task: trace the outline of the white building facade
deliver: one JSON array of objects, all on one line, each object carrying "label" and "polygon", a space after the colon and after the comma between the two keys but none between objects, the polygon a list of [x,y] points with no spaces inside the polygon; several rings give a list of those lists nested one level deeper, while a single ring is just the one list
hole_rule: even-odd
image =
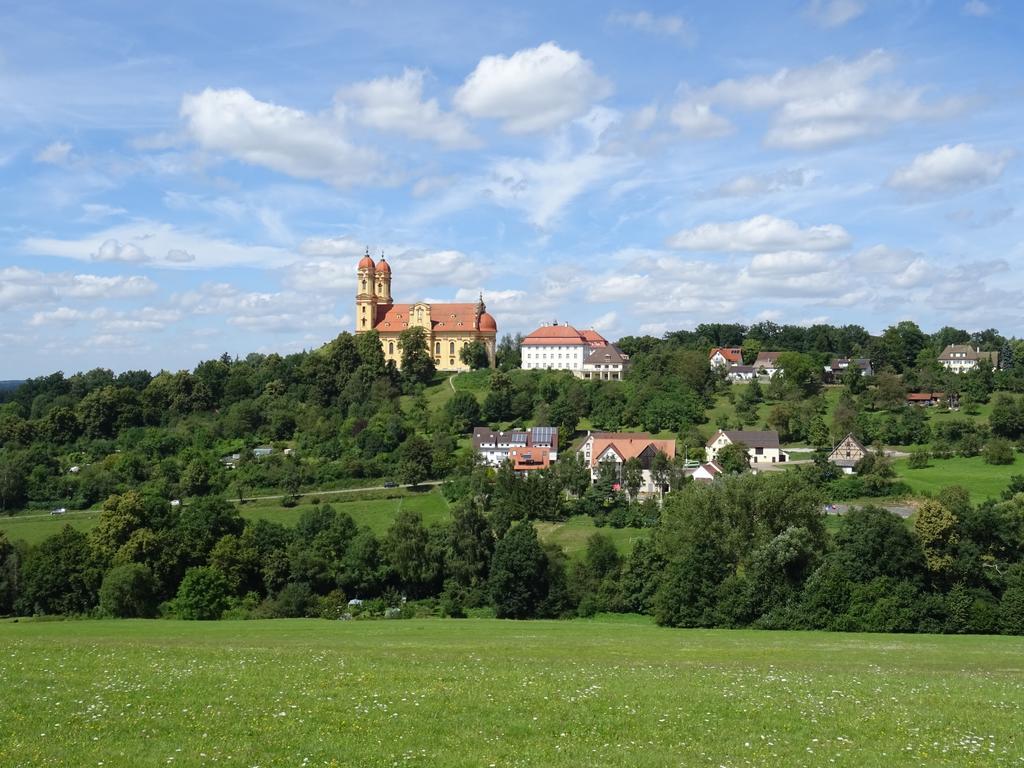
[{"label": "white building facade", "polygon": [[594,330],[579,331],[571,325],[558,323],[536,329],[522,340],[522,369],[537,369],[568,370],[577,373],[583,371],[585,362],[592,351],[597,347],[607,345],[607,341]]}]

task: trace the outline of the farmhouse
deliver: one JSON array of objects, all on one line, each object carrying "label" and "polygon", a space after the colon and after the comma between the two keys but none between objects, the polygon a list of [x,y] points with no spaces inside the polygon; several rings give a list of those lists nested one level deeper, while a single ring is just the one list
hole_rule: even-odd
[{"label": "farmhouse", "polygon": [[711,367],[726,368],[730,366],[739,365],[743,363],[742,356],[742,350],[737,347],[715,347],[709,351],[709,363]]},{"label": "farmhouse", "polygon": [[869,358],[834,358],[824,369],[826,381],[832,383],[838,383],[842,376],[851,368],[859,369],[861,376],[869,376],[873,375],[873,369]]},{"label": "farmhouse", "polygon": [[992,369],[998,368],[999,362],[999,352],[983,352],[977,347],[972,347],[968,345],[954,344],[946,347],[939,356],[938,361],[946,370],[956,373],[963,373],[974,369],[981,365],[985,365]]},{"label": "farmhouse", "polygon": [[828,457],[828,461],[843,469],[845,474],[852,474],[854,466],[866,455],[867,450],[859,440],[854,436],[851,432],[835,447]]},{"label": "farmhouse", "polygon": [[776,351],[771,351],[767,352],[760,352],[754,362],[753,366],[758,375],[765,375],[772,377],[780,370],[778,364],[778,357],[783,353]]},{"label": "farmhouse", "polygon": [[748,450],[748,456],[752,465],[760,465],[782,463],[788,461],[788,454],[781,450],[777,431],[755,431],[733,430],[727,431],[719,430],[708,442],[706,446],[707,455],[711,461],[716,461],[720,450],[728,445],[740,443],[746,446]]},{"label": "farmhouse", "polygon": [[684,471],[685,476],[692,478],[695,482],[708,483],[713,482],[716,478],[724,473],[724,469],[716,461],[710,461],[693,468],[689,468]]},{"label": "farmhouse", "polygon": [[671,439],[664,440],[651,438],[647,433],[622,433],[590,432],[578,451],[591,471],[592,483],[598,479],[602,465],[613,464],[616,471],[616,476],[621,482],[624,464],[632,458],[638,458],[642,469],[642,481],[639,495],[649,495],[667,490],[666,485],[657,483],[652,473],[652,462],[659,453],[670,459],[675,458],[676,442]]},{"label": "farmhouse", "polygon": [[732,365],[727,368],[727,379],[732,382],[739,381],[750,381],[756,378],[757,372],[754,366],[742,365]]},{"label": "farmhouse", "polygon": [[906,396],[906,403],[909,405],[915,405],[924,407],[928,407],[940,405],[944,401],[946,397],[945,393],[939,392],[924,392],[922,393],[908,393]]}]

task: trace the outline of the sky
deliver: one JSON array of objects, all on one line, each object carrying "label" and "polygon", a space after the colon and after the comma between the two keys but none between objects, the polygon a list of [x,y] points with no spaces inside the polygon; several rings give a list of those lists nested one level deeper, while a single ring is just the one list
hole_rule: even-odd
[{"label": "sky", "polygon": [[1024,293],[1024,146],[1024,6],[1014,0],[785,0],[697,2],[290,2],[52,3],[42,0],[0,6],[0,380],[91,368],[177,370],[221,354],[286,353],[315,348],[353,326],[356,263],[366,248],[392,263],[395,300],[474,301],[481,291],[502,335],[557,321],[599,330],[610,338],[690,328],[701,322],[858,323],[873,332],[907,318],[932,331],[946,324],[1024,335]]}]

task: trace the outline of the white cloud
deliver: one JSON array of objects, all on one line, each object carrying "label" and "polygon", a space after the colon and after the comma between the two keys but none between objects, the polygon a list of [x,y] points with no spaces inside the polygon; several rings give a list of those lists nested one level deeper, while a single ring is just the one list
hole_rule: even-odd
[{"label": "white cloud", "polygon": [[367,245],[362,245],[353,238],[346,236],[339,237],[309,237],[299,247],[299,251],[303,254],[311,256],[332,256],[341,257],[362,256]]},{"label": "white cloud", "polygon": [[59,281],[56,286],[58,295],[81,299],[99,299],[132,298],[151,294],[157,290],[157,286],[151,279],[141,276],[101,276],[86,274],[77,274],[69,277],[66,283]]},{"label": "white cloud", "polygon": [[546,130],[562,124],[587,112],[593,104],[609,96],[613,90],[610,82],[596,74],[591,63],[575,51],[565,51],[552,41],[534,48],[521,50],[509,57],[499,55],[483,57],[455,94],[454,103],[458,109],[474,117],[500,119],[505,131],[515,134]]},{"label": "white cloud", "polygon": [[812,149],[845,142],[882,132],[892,124],[914,120],[948,117],[964,107],[963,99],[951,99],[935,102],[925,102],[923,88],[911,88],[895,83],[877,84],[876,79],[894,69],[892,56],[881,50],[875,50],[855,60],[828,58],[812,66],[794,69],[784,68],[769,75],[758,75],[743,79],[728,79],[702,90],[683,89],[688,94],[675,109],[682,116],[688,116],[698,126],[705,109],[711,129],[726,119],[712,112],[716,104],[748,110],[776,110],[772,126],[765,137],[765,144],[793,149]]},{"label": "white cloud", "polygon": [[195,255],[183,249],[170,249],[166,255],[164,260],[175,263],[189,263],[195,261],[196,259]]},{"label": "white cloud", "polygon": [[734,131],[732,123],[726,118],[713,112],[710,104],[705,102],[685,101],[678,104],[671,111],[671,121],[680,128],[684,135],[694,138],[715,138],[727,135]]},{"label": "white cloud", "polygon": [[851,238],[844,228],[833,223],[802,229],[796,222],[763,214],[747,220],[704,224],[690,230],[684,230],[669,238],[668,244],[674,248],[688,250],[740,252],[777,252],[791,250],[820,251],[844,248],[850,244]]},{"label": "white cloud", "polygon": [[860,273],[890,273],[903,271],[919,258],[919,254],[909,249],[899,249],[879,244],[860,251],[850,257],[850,265]]},{"label": "white cloud", "polygon": [[103,242],[99,248],[91,257],[94,261],[118,262],[137,263],[150,260],[143,249],[131,243],[120,243],[117,239],[109,238]]},{"label": "white cloud", "polygon": [[436,99],[423,100],[424,72],[420,70],[405,69],[401,77],[394,78],[384,77],[351,86],[338,92],[336,100],[340,109],[347,115],[350,105],[352,117],[364,125],[381,130],[396,132],[413,138],[432,141],[447,149],[474,148],[480,145],[479,139],[472,134],[465,120],[458,115],[442,111]]},{"label": "white cloud", "polygon": [[123,208],[102,204],[95,204],[87,203],[82,205],[83,213],[81,221],[96,221],[102,219],[120,215],[128,212]]},{"label": "white cloud", "polygon": [[754,274],[772,275],[805,274],[811,272],[821,271],[830,267],[830,261],[823,253],[802,251],[778,251],[780,252],[757,254],[750,262],[749,271]]},{"label": "white cloud", "polygon": [[669,15],[659,16],[646,11],[640,11],[633,13],[613,13],[608,18],[609,23],[628,27],[646,33],[674,37],[687,44],[692,44],[695,39],[695,34],[686,20],[679,16]]},{"label": "white cloud", "polygon": [[840,27],[863,14],[866,7],[863,0],[811,0],[806,11],[810,18],[821,26],[828,28]]},{"label": "white cloud", "polygon": [[41,303],[65,299],[102,300],[140,297],[157,291],[157,285],[147,278],[139,276],[102,276],[87,274],[49,273],[13,266],[0,269],[0,309],[28,306],[37,306]]},{"label": "white cloud", "polygon": [[141,261],[147,251],[156,254],[169,254],[174,251],[196,256],[193,261],[186,261],[182,257],[148,262],[155,266],[166,268],[208,268],[238,266],[247,266],[268,268],[282,266],[294,260],[294,256],[287,250],[272,246],[242,244],[193,232],[179,230],[169,224],[147,220],[139,220],[106,229],[88,237],[71,240],[51,238],[29,238],[22,242],[22,249],[29,253],[80,260]]},{"label": "white cloud", "polygon": [[978,150],[972,144],[963,143],[952,146],[944,145],[930,152],[917,155],[909,165],[894,172],[888,181],[888,185],[897,189],[926,193],[945,192],[992,183],[999,178],[1012,156],[1012,152],[990,153]]},{"label": "white cloud", "polygon": [[216,90],[208,88],[199,94],[187,94],[182,99],[181,114],[193,139],[204,149],[224,153],[250,164],[261,166],[299,178],[320,179],[339,187],[377,182],[380,158],[371,150],[354,146],[344,137],[341,123],[335,120],[310,115],[302,111],[258,100],[243,89]]},{"label": "white cloud", "polygon": [[229,285],[222,284],[205,284],[198,289],[173,297],[174,301],[183,313],[207,316],[212,315],[223,315],[227,324],[249,331],[280,334],[311,330],[320,332],[320,337],[343,330],[350,325],[350,318],[333,316],[330,303],[311,303],[308,294],[289,290],[278,292],[242,292]]},{"label": "white cloud", "polygon": [[714,192],[714,196],[721,197],[753,197],[806,186],[818,175],[805,169],[788,169],[760,175],[747,174],[736,177],[720,185]]},{"label": "white cloud", "polygon": [[60,325],[72,325],[84,320],[94,320],[105,316],[107,311],[102,308],[86,311],[62,306],[50,311],[35,312],[29,321],[30,326],[39,326],[55,324]]},{"label": "white cloud", "polygon": [[983,0],[969,0],[963,5],[962,10],[964,14],[979,17],[983,17],[991,15],[993,11],[992,7],[988,3]]},{"label": "white cloud", "polygon": [[72,147],[70,143],[63,141],[57,141],[52,143],[37,153],[34,158],[36,162],[58,165],[63,165],[69,160]]}]

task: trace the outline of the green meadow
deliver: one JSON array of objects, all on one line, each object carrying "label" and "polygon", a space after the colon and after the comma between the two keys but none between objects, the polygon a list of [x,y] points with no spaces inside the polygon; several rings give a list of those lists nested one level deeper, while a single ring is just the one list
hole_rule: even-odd
[{"label": "green meadow", "polygon": [[1024,757],[1024,638],[669,630],[632,617],[568,621],[427,620],[356,622],[309,620],[195,623],[156,621],[5,622],[1,624],[0,764],[7,766],[545,766],[831,766],[870,767],[1019,765]]},{"label": "green meadow", "polygon": [[918,469],[910,468],[906,459],[897,460],[892,464],[900,479],[907,483],[915,495],[934,494],[944,487],[956,485],[967,489],[974,504],[990,498],[998,499],[1002,491],[1006,489],[1012,475],[1024,474],[1024,460],[1015,454],[1014,465],[988,465],[981,456],[967,458],[931,459],[927,467]]}]

